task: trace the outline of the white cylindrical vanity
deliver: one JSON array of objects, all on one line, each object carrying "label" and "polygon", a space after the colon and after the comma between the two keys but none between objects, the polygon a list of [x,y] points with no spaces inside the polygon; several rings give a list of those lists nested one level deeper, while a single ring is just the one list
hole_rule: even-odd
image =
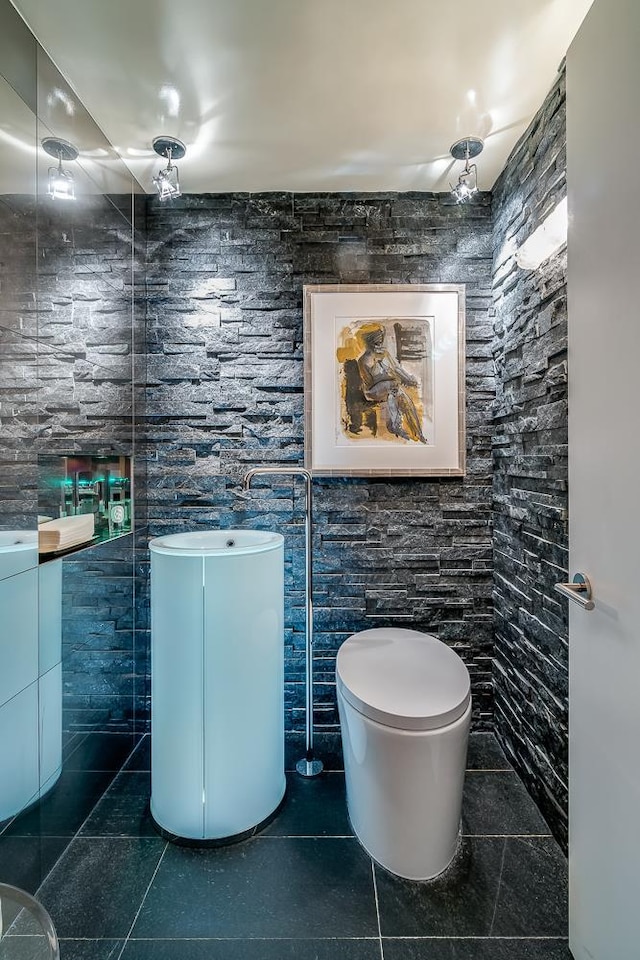
[{"label": "white cylindrical vanity", "polygon": [[245,530],[189,532],[151,540],[152,774],[151,811],[156,824],[171,838],[195,841],[228,842],[246,836],[271,818],[284,796],[284,539],[280,534]]}]

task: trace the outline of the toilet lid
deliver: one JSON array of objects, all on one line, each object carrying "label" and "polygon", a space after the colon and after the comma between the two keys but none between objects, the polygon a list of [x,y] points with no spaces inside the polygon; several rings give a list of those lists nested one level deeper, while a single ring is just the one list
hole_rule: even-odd
[{"label": "toilet lid", "polygon": [[362,714],[385,725],[406,730],[424,730],[438,728],[453,722],[464,714],[470,702],[470,679],[466,666],[455,652],[435,637],[408,629],[390,628],[366,630],[352,636],[343,643],[338,652],[336,668],[336,679],[338,688],[346,700]]}]

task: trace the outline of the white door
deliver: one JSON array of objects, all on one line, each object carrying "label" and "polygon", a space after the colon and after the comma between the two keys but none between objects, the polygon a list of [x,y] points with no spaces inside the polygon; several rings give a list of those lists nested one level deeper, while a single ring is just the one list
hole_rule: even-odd
[{"label": "white door", "polygon": [[567,55],[567,85],[569,232],[569,449],[570,571],[585,573],[592,581],[596,609],[588,613],[571,603],[569,636],[570,944],[575,960],[638,960],[640,954],[640,249],[640,0],[596,0]]}]

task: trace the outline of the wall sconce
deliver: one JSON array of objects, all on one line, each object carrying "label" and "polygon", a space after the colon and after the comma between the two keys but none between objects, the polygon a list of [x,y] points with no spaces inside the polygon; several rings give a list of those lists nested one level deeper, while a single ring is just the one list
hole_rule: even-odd
[{"label": "wall sconce", "polygon": [[155,152],[160,156],[168,160],[168,167],[160,169],[157,175],[153,180],[160,201],[170,200],[181,196],[178,172],[178,168],[171,162],[176,159],[182,159],[186,152],[186,147],[181,141],[175,138],[166,136],[161,136],[154,139],[152,145]]},{"label": "wall sconce", "polygon": [[48,194],[52,199],[75,200],[75,179],[72,172],[63,168],[62,164],[63,160],[68,162],[77,160],[79,152],[75,146],[68,141],[53,137],[48,137],[41,141],[42,147],[47,154],[58,160],[58,167],[53,166],[48,169]]},{"label": "wall sconce", "polygon": [[465,166],[455,186],[450,183],[452,193],[458,203],[465,202],[478,192],[477,179],[477,168],[475,164],[470,164],[469,161],[477,156],[482,152],[484,144],[480,138],[468,137],[455,142],[450,148],[450,152],[455,160],[465,160]]},{"label": "wall sconce", "polygon": [[520,268],[530,270],[537,269],[541,264],[559,251],[567,243],[568,225],[568,213],[567,198],[561,201],[524,242],[515,254],[516,262]]}]

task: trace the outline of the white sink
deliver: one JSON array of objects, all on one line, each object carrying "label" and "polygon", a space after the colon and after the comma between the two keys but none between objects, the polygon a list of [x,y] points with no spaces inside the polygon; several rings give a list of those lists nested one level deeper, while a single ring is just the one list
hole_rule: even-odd
[{"label": "white sink", "polygon": [[37,565],[38,561],[38,535],[36,530],[9,530],[0,532],[0,579],[14,575]]},{"label": "white sink", "polygon": [[199,531],[162,536],[151,540],[149,546],[152,552],[173,554],[174,553],[197,556],[217,555],[223,552],[227,554],[246,554],[262,552],[279,548],[283,542],[282,534],[269,532],[239,529],[229,530]]}]

